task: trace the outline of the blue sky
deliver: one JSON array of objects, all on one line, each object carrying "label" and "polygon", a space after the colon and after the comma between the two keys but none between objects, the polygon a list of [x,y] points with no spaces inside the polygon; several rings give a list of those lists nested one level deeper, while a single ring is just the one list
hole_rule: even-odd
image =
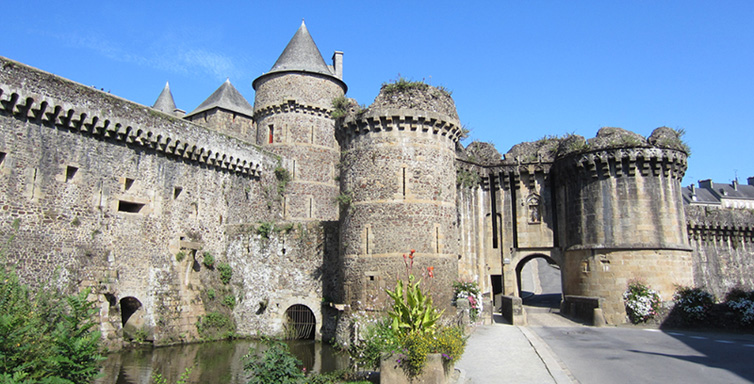
[{"label": "blue sky", "polygon": [[95,1],[54,2],[28,0],[6,2],[3,6],[4,37],[0,41],[0,55],[88,85],[93,85],[135,102],[151,106],[168,80],[178,107],[190,112],[227,79],[253,104],[252,80],[270,69],[303,19],[328,63],[334,50],[344,51],[344,79],[349,87],[348,96],[370,105],[383,82],[402,76],[452,89],[461,122],[471,129],[471,139],[492,142],[502,154],[518,142],[536,140],[544,136],[574,133],[590,138],[603,126],[622,127],[646,136],[659,125],[685,130],[692,153],[684,185],[703,179],[729,183],[736,175],[744,184],[754,171],[754,1],[539,1],[451,2],[371,1],[199,2]]}]

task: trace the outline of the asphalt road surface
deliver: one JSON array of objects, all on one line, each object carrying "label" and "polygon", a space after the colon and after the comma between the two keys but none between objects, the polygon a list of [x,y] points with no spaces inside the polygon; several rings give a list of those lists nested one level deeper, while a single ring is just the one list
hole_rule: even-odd
[{"label": "asphalt road surface", "polygon": [[589,327],[571,321],[559,315],[560,291],[560,272],[542,260],[536,259],[529,262],[537,265],[522,271],[522,288],[530,329],[543,339],[574,378],[582,384],[627,383],[754,383],[754,334],[743,334],[706,333],[683,331],[670,331],[632,327]]}]

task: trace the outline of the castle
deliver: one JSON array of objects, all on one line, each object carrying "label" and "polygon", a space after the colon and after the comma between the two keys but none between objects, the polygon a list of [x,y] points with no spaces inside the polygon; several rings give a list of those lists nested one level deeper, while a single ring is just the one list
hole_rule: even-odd
[{"label": "castle", "polygon": [[255,98],[253,106],[227,81],[202,104],[187,114],[176,108],[168,85],[150,108],[0,57],[0,239],[5,245],[5,262],[15,264],[22,279],[36,285],[49,283],[67,292],[89,287],[99,306],[101,329],[110,347],[117,348],[128,334],[139,332],[157,345],[193,341],[216,329],[246,335],[291,333],[300,338],[347,338],[349,314],[381,308],[384,293],[404,270],[403,254],[415,248],[414,273],[434,267],[435,302],[449,308],[453,280],[476,280],[487,297],[519,294],[521,268],[533,258],[544,258],[560,267],[564,296],[599,298],[607,323],[626,321],[621,295],[630,279],[642,279],[669,301],[676,285],[704,285],[719,295],[736,285],[753,288],[754,178],[746,185],[700,182],[700,187],[680,187],[689,152],[674,130],[660,127],[647,138],[618,128],[602,128],[592,140],[573,135],[518,144],[502,157],[491,145],[475,142],[464,148],[458,141],[465,134],[449,93],[421,83],[401,82],[384,86],[372,105],[363,110],[344,99],[343,52],[335,52],[328,66],[303,23],[269,72],[254,80]]}]

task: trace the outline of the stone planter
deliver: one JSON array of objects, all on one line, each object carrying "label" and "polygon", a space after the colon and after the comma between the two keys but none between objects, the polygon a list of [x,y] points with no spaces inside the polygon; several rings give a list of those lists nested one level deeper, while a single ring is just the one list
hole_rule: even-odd
[{"label": "stone planter", "polygon": [[441,354],[436,353],[427,355],[425,366],[421,374],[412,378],[408,377],[401,366],[396,362],[397,358],[394,354],[381,360],[380,367],[380,383],[401,384],[446,384],[447,380],[443,365],[442,356]]}]

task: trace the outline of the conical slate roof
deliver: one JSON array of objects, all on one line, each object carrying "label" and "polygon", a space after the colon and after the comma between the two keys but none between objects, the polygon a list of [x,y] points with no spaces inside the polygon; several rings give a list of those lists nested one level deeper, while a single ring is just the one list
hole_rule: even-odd
[{"label": "conical slate roof", "polygon": [[287,71],[304,71],[318,73],[326,75],[332,75],[320,52],[313,39],[309,33],[303,20],[302,24],[268,73]]},{"label": "conical slate roof", "polygon": [[152,108],[161,111],[165,113],[171,114],[175,111],[176,107],[171,91],[170,92],[169,82],[166,82],[166,84]]},{"label": "conical slate roof", "polygon": [[231,83],[228,78],[222,85],[203,102],[193,111],[185,117],[189,117],[202,112],[217,108],[223,109],[228,111],[242,114],[252,118],[253,114],[253,108],[248,102],[236,89]]},{"label": "conical slate roof", "polygon": [[288,44],[273,66],[270,71],[255,79],[252,85],[256,90],[256,84],[259,79],[270,74],[283,72],[296,71],[314,73],[320,74],[332,77],[342,83],[342,80],[338,79],[325,62],[316,44],[310,34],[303,20],[301,25]]}]

